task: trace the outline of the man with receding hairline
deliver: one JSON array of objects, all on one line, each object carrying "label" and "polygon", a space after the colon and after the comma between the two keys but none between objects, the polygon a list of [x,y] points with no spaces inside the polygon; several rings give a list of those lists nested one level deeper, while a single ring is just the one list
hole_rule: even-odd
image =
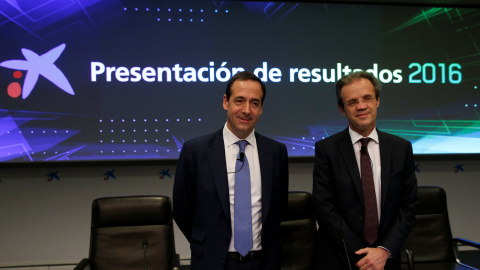
[{"label": "man with receding hairline", "polygon": [[336,83],[337,105],[342,114],[347,118],[349,125],[347,129],[321,141],[315,143],[315,161],[313,177],[313,194],[315,203],[316,217],[319,226],[318,235],[318,269],[365,269],[400,269],[400,251],[414,222],[417,199],[416,191],[417,183],[415,174],[412,147],[410,142],[401,138],[381,131],[376,128],[377,109],[380,104],[380,83],[372,74],[364,71],[358,71],[343,77]]}]

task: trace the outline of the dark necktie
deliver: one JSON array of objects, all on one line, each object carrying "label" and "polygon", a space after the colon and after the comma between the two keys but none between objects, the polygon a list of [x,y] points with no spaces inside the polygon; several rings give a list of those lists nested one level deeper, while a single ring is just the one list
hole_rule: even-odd
[{"label": "dark necktie", "polygon": [[239,145],[240,150],[237,158],[235,171],[234,200],[234,248],[244,257],[253,247],[251,202],[251,192],[250,175],[249,164],[246,155],[244,154],[245,148],[248,142],[244,140],[242,140],[235,143]]},{"label": "dark necktie", "polygon": [[371,160],[368,151],[367,145],[371,139],[369,138],[360,139],[361,144],[362,144],[360,157],[361,175],[362,186],[364,197],[365,216],[364,225],[364,237],[366,241],[370,244],[372,244],[376,241],[378,232],[378,215],[376,199]]}]

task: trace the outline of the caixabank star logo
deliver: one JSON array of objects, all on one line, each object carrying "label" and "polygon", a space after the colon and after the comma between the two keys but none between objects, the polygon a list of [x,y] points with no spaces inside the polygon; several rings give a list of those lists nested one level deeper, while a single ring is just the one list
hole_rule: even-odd
[{"label": "caixabank star logo", "polygon": [[3,67],[15,70],[13,74],[14,79],[21,79],[24,75],[22,71],[25,71],[25,77],[23,87],[16,81],[10,83],[7,88],[8,95],[13,98],[17,98],[21,95],[24,100],[30,95],[36,84],[40,75],[41,75],[57,86],[68,94],[75,95],[74,91],[65,75],[63,73],[54,63],[60,56],[63,52],[66,46],[65,44],[62,44],[41,55],[39,55],[31,50],[24,48],[20,49],[26,60],[19,60],[17,59],[4,61],[0,63],[0,66]]}]

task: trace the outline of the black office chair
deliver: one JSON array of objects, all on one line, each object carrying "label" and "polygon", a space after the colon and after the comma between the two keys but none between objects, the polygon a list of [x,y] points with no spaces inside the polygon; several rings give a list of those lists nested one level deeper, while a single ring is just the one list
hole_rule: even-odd
[{"label": "black office chair", "polygon": [[312,269],[313,259],[316,240],[316,222],[314,216],[312,195],[307,192],[289,192],[288,204],[288,208],[280,227],[280,240],[282,248],[282,261],[281,270],[295,270]]},{"label": "black office chair", "polygon": [[89,258],[84,259],[73,269],[112,270],[150,269],[165,270],[178,269],[179,259],[175,252],[171,201],[169,197],[163,196],[127,196],[125,197],[113,197],[94,199],[92,206],[91,229]]},{"label": "black office chair", "polygon": [[467,269],[478,269],[461,263],[457,256],[458,244],[466,245],[480,249],[480,244],[460,238],[453,238],[450,225],[447,206],[446,194],[445,190],[439,187],[425,186],[418,186],[418,193],[419,203],[417,207],[416,218],[413,228],[404,245],[407,255],[402,258],[403,264],[401,269],[420,270],[444,270]]}]

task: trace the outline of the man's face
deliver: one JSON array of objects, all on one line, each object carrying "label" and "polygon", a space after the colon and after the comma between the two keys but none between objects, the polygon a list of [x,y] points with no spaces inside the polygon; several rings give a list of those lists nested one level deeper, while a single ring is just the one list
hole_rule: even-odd
[{"label": "man's face", "polygon": [[227,128],[240,139],[246,138],[253,130],[262,112],[262,107],[261,100],[263,96],[262,88],[259,82],[251,80],[235,80],[231,87],[231,95],[228,101],[226,95],[224,95],[223,102],[223,107],[227,112]]},{"label": "man's face", "polygon": [[[375,127],[375,122],[377,114],[377,109],[380,103],[380,99],[375,96],[374,85],[367,79],[361,78],[355,80],[350,84],[344,86],[341,90],[341,96],[344,104],[344,107],[339,106],[339,108],[344,115],[348,118],[349,124],[352,129],[363,136],[367,136],[372,132]],[[347,105],[349,102],[354,104],[351,106]],[[370,97],[370,101],[366,101],[369,99]],[[356,103],[352,101],[358,101]]]}]

